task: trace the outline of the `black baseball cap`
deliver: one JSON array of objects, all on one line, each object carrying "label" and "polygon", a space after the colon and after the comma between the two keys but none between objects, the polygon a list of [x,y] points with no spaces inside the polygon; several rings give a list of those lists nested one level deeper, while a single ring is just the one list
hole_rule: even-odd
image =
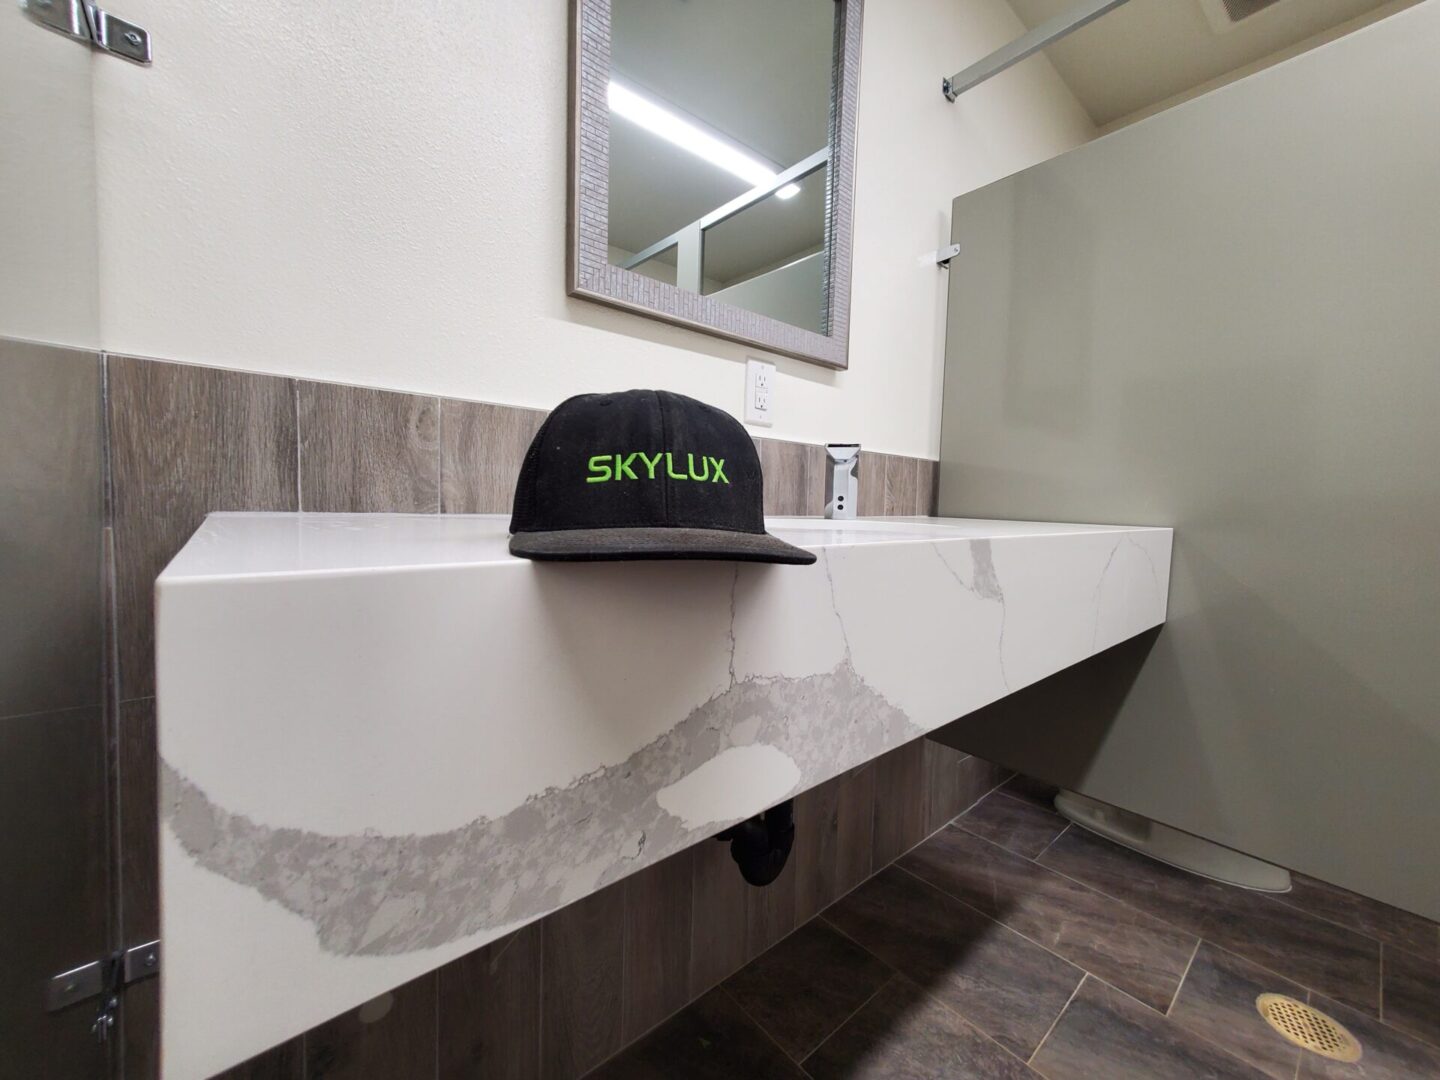
[{"label": "black baseball cap", "polygon": [[765,533],[763,514],[763,476],[754,443],[740,423],[724,411],[680,394],[654,390],[632,390],[618,393],[578,395],[558,405],[541,426],[527,452],[518,477],[510,528],[510,550],[513,555],[539,560],[579,561],[665,559],[705,559],[800,564],[815,563],[816,555]]}]

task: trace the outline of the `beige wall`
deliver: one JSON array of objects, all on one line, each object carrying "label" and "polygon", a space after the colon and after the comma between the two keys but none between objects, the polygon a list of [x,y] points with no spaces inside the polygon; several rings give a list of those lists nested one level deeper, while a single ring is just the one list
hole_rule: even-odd
[{"label": "beige wall", "polygon": [[0,19],[0,336],[85,347],[96,346],[99,332],[95,155],[92,96],[92,56],[89,49],[29,22],[11,6]]},{"label": "beige wall", "polygon": [[[544,408],[578,391],[660,384],[740,412],[747,348],[564,297],[567,3],[479,4],[450,0],[421,5],[371,5],[338,22],[332,7],[251,0],[189,5],[167,0],[138,0],[124,13],[154,34],[154,68],[108,63],[96,67],[104,345],[116,351]],[[940,97],[939,78],[1008,40],[1022,28],[1004,0],[872,0],[866,12],[861,84],[851,371],[839,373],[781,358],[774,435],[802,440],[857,439],[878,450],[933,456],[937,451],[944,275],[919,257],[944,243],[951,197],[1086,140],[1093,128],[1043,59],[1016,69],[952,106]]]},{"label": "beige wall", "polygon": [[1440,279],[1440,67],[1440,0],[1426,3],[955,201],[955,237],[966,248],[953,273],[939,499],[942,514],[1131,522],[1175,527],[1170,619],[1162,633],[953,726],[962,748],[1432,918],[1440,917],[1435,777],[1439,776],[1440,504],[1440,309],[1433,294]]}]

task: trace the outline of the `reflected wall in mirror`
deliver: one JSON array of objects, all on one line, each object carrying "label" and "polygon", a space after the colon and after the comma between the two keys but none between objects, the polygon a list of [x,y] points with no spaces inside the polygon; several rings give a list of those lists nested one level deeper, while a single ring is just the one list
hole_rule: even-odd
[{"label": "reflected wall in mirror", "polygon": [[574,0],[570,293],[834,367],[846,367],[847,353],[855,105],[861,0]]}]

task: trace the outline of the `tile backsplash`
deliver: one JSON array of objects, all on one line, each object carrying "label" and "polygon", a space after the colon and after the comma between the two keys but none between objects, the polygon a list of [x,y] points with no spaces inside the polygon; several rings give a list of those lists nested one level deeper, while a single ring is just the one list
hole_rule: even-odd
[{"label": "tile backsplash", "polygon": [[[580,1076],[722,980],[979,798],[1003,777],[992,765],[923,739],[802,795],[797,801],[797,851],[779,881],[764,890],[745,886],[723,843],[700,844],[412,982],[365,1008],[334,1019],[230,1072],[233,1077]],[[153,581],[210,510],[508,513],[516,474],[544,411],[121,356],[105,357],[115,578],[115,632],[123,842],[120,864],[124,939],[147,940],[158,931],[154,748]],[[823,447],[759,437],[767,514],[821,514],[825,457]],[[861,463],[861,512],[876,516],[933,513],[935,462],[866,451]],[[126,1075],[133,1080],[155,1074],[157,1005],[154,983],[127,992],[124,1021]]]}]

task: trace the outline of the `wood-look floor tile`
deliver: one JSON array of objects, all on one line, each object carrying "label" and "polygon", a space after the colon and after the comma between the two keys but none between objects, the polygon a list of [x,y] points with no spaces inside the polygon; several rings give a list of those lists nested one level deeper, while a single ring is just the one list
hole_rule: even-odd
[{"label": "wood-look floor tile", "polygon": [[1206,942],[1201,943],[1169,1014],[1172,1021],[1219,1046],[1278,1080],[1292,1080],[1301,1051],[1284,1039],[1262,1019],[1256,1007],[1256,998],[1263,993],[1283,994],[1304,1002],[1309,991]]},{"label": "wood-look floor tile", "polygon": [[1276,902],[1273,897],[1241,890],[1229,890],[1223,902],[1206,921],[1201,936],[1258,964],[1371,1015],[1380,1015],[1380,943],[1338,926],[1310,917]]},{"label": "wood-look floor tile", "polygon": [[805,1075],[723,990],[716,987],[591,1074],[591,1080],[733,1080],[805,1080]]},{"label": "wood-look floor tile", "polygon": [[799,795],[795,801],[796,836],[792,858],[796,864],[795,895],[795,916],[797,925],[804,923],[839,897],[837,852],[839,837],[839,809],[841,778],[836,777]]},{"label": "wood-look floor tile", "polygon": [[823,917],[876,956],[891,965],[992,1038],[1022,1058],[1028,1058],[1058,1016],[1085,972],[901,869],[893,867],[883,871],[832,907]]},{"label": "wood-look floor tile", "polygon": [[572,1080],[613,1055],[622,1045],[622,997],[624,898],[622,881],[556,911],[542,920],[542,980],[541,1075],[549,1080]]},{"label": "wood-look floor tile", "polygon": [[1159,1078],[1261,1078],[1267,1075],[1093,977],[1087,977],[1032,1061],[1034,1068],[1051,1080],[1093,1080],[1099,1076],[1110,1080],[1155,1080]]},{"label": "wood-look floor tile", "polygon": [[1386,1022],[1435,1045],[1440,1045],[1440,963],[1428,958],[1416,956],[1387,946],[1384,950],[1384,978],[1383,1015]]},{"label": "wood-look floor tile", "polygon": [[626,1042],[636,1039],[689,1001],[690,952],[692,923],[693,867],[689,853],[681,851],[626,878],[623,883],[625,911],[625,945],[622,1036]]},{"label": "wood-look floor tile", "polygon": [[1276,898],[1200,878],[1124,848],[1079,828],[1071,828],[1052,844],[1038,862],[1107,894],[1203,937],[1236,954],[1303,985],[1375,1015],[1379,1005],[1379,945],[1375,941],[1282,904]]},{"label": "wood-look floor tile", "polygon": [[540,1072],[539,1050],[541,1002],[541,924],[536,922],[438,969],[439,1080],[458,1080],[478,1076],[500,1080],[533,1080]]},{"label": "wood-look floor tile", "polygon": [[998,790],[978,802],[957,820],[956,824],[967,831],[1027,858],[1036,859],[1070,823],[1058,814],[1043,809],[1029,802],[1013,798]]},{"label": "wood-look floor tile", "polygon": [[1022,774],[1016,774],[1005,783],[1003,790],[1013,797],[1019,798],[1050,811],[1054,811],[1054,798],[1059,790],[1056,786]]},{"label": "wood-look floor tile", "polygon": [[436,974],[431,972],[305,1033],[306,1080],[373,1080],[377,1078],[433,1076],[437,1065],[436,1024]]},{"label": "wood-look floor tile", "polygon": [[928,834],[925,783],[925,739],[915,739],[875,760],[875,788],[873,850],[873,866],[877,869],[888,864],[918,843]]},{"label": "wood-look floor tile", "polygon": [[216,1075],[212,1080],[305,1080],[304,1036],[297,1037],[270,1049]]},{"label": "wood-look floor tile", "polygon": [[1434,958],[1440,957],[1440,928],[1431,920],[1298,873],[1292,873],[1292,888],[1289,893],[1276,895],[1275,899],[1281,903],[1418,956]]},{"label": "wood-look floor tile", "polygon": [[301,509],[316,512],[352,512],[437,513],[440,508],[439,398],[354,386],[302,381],[297,382]]},{"label": "wood-look floor tile", "polygon": [[926,834],[934,832],[970,807],[998,784],[1006,776],[1003,768],[977,757],[963,753],[929,738],[923,740],[925,758]]},{"label": "wood-look floor tile", "polygon": [[747,960],[746,914],[747,910],[746,884],[730,854],[728,843],[706,839],[689,848],[693,878],[693,906],[689,987],[689,997],[696,998],[742,967]]},{"label": "wood-look floor tile", "polygon": [[839,779],[840,788],[837,803],[836,880],[837,895],[843,895],[870,875],[873,868],[874,811],[877,767],[873,761],[842,775]]},{"label": "wood-look floor tile", "polygon": [[211,511],[295,511],[297,506],[295,398],[291,380],[228,370],[113,356],[107,358],[118,620],[119,694],[122,700],[154,696],[154,579]]},{"label": "wood-look floor tile", "polygon": [[1417,1039],[1373,1018],[1316,994],[1311,994],[1310,1004],[1345,1026],[1362,1045],[1362,1058],[1356,1063],[1335,1062],[1310,1052],[1302,1052],[1297,1080],[1411,1080],[1440,1077],[1440,1047]]},{"label": "wood-look floor tile", "polygon": [[802,1060],[860,1006],[892,975],[891,970],[869,953],[819,920],[805,925],[727,980],[722,986],[772,1039],[796,1061]]},{"label": "wood-look floor tile", "polygon": [[1035,1075],[1019,1060],[904,977],[897,975],[804,1062],[805,1071],[816,1080],[965,1080],[1033,1080]]},{"label": "wood-look floor tile", "polygon": [[901,866],[1160,1011],[1168,1008],[1198,938],[951,825],[903,858]]},{"label": "wood-look floor tile", "polygon": [[912,516],[919,513],[918,476],[918,459],[890,454],[886,459],[884,512],[886,516]]},{"label": "wood-look floor tile", "polygon": [[511,513],[515,483],[526,452],[547,415],[544,411],[484,403],[441,399],[442,450],[441,459],[442,510],[446,513]]},{"label": "wood-look floor tile", "polygon": [[1226,886],[1164,864],[1106,840],[1083,828],[1076,827],[1068,830],[1053,843],[1039,859],[1040,863],[1104,893],[1198,935],[1216,905],[1223,902]]}]

